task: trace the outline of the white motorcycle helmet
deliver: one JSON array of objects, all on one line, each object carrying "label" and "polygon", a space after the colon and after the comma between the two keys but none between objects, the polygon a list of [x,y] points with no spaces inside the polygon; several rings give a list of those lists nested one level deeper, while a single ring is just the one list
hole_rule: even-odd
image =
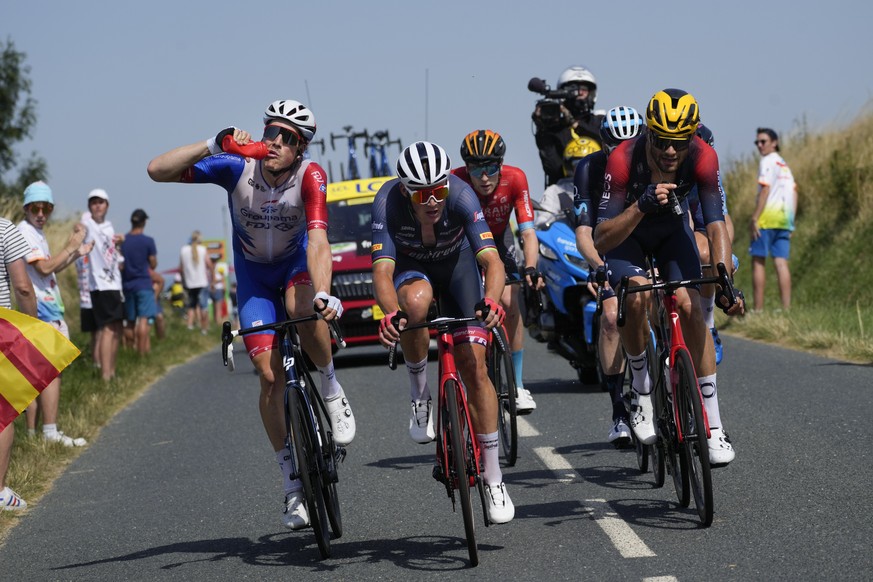
[{"label": "white motorcycle helmet", "polygon": [[588,111],[593,111],[597,96],[597,84],[595,76],[587,69],[581,66],[573,66],[563,71],[559,77],[557,87],[560,90],[571,84],[581,84],[586,85],[589,89],[589,93],[586,102]]}]

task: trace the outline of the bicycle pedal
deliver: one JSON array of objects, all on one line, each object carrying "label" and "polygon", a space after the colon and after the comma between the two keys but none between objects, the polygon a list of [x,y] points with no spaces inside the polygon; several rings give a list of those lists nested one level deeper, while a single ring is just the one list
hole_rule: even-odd
[{"label": "bicycle pedal", "polygon": [[336,446],[334,456],[335,461],[342,463],[347,455],[347,451],[345,447]]}]

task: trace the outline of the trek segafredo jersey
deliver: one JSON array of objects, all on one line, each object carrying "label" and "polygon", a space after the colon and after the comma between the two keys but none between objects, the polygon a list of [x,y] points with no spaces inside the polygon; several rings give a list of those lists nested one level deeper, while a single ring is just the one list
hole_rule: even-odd
[{"label": "trek segafredo jersey", "polygon": [[264,178],[260,161],[248,160],[235,154],[218,154],[199,161],[183,173],[182,182],[216,184],[228,191],[228,204],[232,223],[234,251],[246,259],[258,263],[271,263],[281,261],[302,251],[308,229],[327,229],[326,189],[326,173],[318,164],[305,159],[288,180],[275,188],[271,187]]}]

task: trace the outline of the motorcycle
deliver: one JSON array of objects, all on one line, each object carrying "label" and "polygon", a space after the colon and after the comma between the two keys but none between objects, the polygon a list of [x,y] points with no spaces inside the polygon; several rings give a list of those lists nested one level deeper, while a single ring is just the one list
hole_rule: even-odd
[{"label": "motorcycle", "polygon": [[546,342],[551,350],[567,360],[576,371],[580,382],[587,385],[600,384],[596,343],[597,335],[595,317],[597,302],[587,287],[589,272],[589,265],[576,247],[575,232],[563,221],[565,214],[555,214],[534,203],[534,209],[549,216],[548,220],[537,226],[536,231],[539,249],[537,268],[545,281],[545,288],[537,293],[525,286],[525,324],[531,337],[541,342]]}]

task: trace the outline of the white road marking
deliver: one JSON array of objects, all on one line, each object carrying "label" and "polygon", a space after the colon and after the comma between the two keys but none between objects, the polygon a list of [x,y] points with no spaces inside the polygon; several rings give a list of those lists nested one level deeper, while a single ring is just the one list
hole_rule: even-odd
[{"label": "white road marking", "polygon": [[[629,526],[625,521],[620,518],[604,499],[587,499],[585,503],[592,518],[610,539],[622,556],[626,558],[652,557],[656,555]],[[551,447],[534,447],[534,451],[547,468],[551,470],[561,483],[569,483],[575,481],[579,475],[568,461]],[[663,581],[656,578],[652,582],[666,582],[673,579],[666,576]]]},{"label": "white road marking", "polygon": [[524,437],[529,437],[540,436],[541,434],[535,427],[522,416],[517,416],[517,431],[519,436]]},{"label": "white road marking", "polygon": [[659,576],[657,577],[648,577],[643,579],[643,582],[678,582],[678,578],[674,576]]},{"label": "white road marking", "polygon": [[625,521],[621,519],[607,503],[605,499],[588,499],[584,501],[592,510],[592,517],[610,539],[624,558],[652,557],[656,555],[629,526]]},{"label": "white road marking", "polygon": [[577,478],[578,474],[569,462],[563,457],[555,452],[555,449],[550,447],[535,447],[533,450],[545,465],[549,469],[555,473],[559,481],[564,483],[568,483],[573,481]]}]

